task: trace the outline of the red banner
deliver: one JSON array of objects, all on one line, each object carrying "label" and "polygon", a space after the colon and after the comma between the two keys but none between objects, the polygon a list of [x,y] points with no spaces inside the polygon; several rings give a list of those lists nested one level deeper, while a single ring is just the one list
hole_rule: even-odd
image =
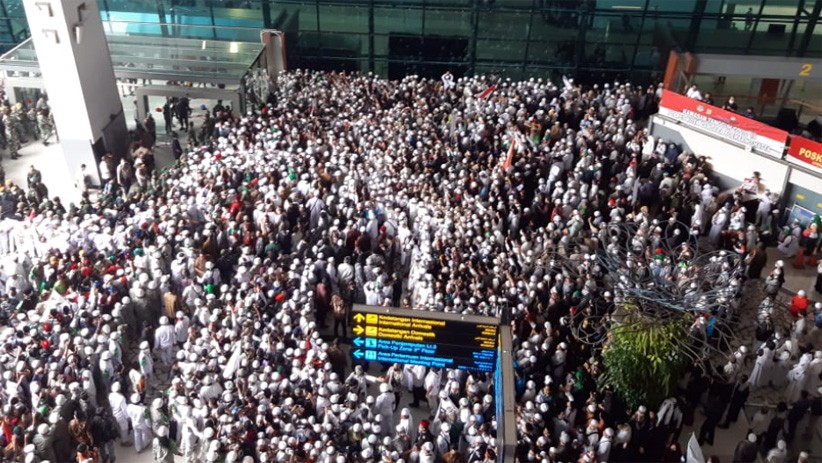
[{"label": "red banner", "polygon": [[742,144],[758,151],[778,158],[782,158],[788,133],[779,129],[746,117],[744,115],[722,109],[670,91],[664,90],[660,105],[659,114],[668,118],[676,120],[683,124],[705,131],[727,140]]},{"label": "red banner", "polygon": [[788,152],[788,159],[794,161],[800,161],[801,165],[822,172],[822,143],[817,142],[800,136],[791,136]]},{"label": "red banner", "polygon": [[511,140],[511,145],[508,152],[505,160],[502,165],[502,170],[507,170],[511,167],[514,155],[516,150],[517,140],[514,136]]}]

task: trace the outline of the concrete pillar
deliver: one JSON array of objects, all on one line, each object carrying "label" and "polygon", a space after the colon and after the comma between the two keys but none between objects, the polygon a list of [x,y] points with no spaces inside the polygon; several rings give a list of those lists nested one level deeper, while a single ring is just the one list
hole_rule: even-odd
[{"label": "concrete pillar", "polygon": [[43,79],[72,183],[76,177],[81,164],[87,164],[87,172],[98,172],[97,166],[102,155],[109,151],[117,157],[125,155],[127,140],[127,128],[100,14],[96,0],[23,0],[25,11]]}]

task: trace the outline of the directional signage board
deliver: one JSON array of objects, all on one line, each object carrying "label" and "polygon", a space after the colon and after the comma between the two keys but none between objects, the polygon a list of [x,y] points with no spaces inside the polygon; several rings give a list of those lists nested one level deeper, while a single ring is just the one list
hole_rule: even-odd
[{"label": "directional signage board", "polygon": [[499,320],[492,317],[475,316],[407,309],[353,305],[354,317],[352,355],[356,361],[369,361],[421,365],[428,367],[448,368],[492,372],[496,367]]}]

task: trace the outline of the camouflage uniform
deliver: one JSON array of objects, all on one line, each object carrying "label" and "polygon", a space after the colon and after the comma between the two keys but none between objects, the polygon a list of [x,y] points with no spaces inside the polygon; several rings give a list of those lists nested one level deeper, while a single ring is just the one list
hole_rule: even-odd
[{"label": "camouflage uniform", "polygon": [[18,142],[25,142],[24,136],[26,132],[24,124],[25,115],[22,111],[22,107],[19,103],[12,108],[10,115],[13,126],[17,134]]},{"label": "camouflage uniform", "polygon": [[20,158],[18,153],[20,146],[19,134],[13,118],[9,112],[3,116],[3,122],[5,129],[5,135],[7,143],[7,148],[12,159]]},{"label": "camouflage uniform", "polygon": [[32,108],[23,115],[23,123],[27,135],[31,135],[32,140],[39,140],[42,135],[39,130],[39,126],[37,122],[37,114],[36,109]]},{"label": "camouflage uniform", "polygon": [[44,145],[48,145],[49,138],[53,135],[54,129],[51,119],[50,115],[46,114],[46,112],[41,110],[37,112],[36,119],[37,117],[37,124],[40,137]]},{"label": "camouflage uniform", "polygon": [[59,134],[56,130],[56,124],[55,122],[53,113],[49,110],[48,116],[47,120],[50,125],[52,132],[55,137],[57,142],[59,142]]}]

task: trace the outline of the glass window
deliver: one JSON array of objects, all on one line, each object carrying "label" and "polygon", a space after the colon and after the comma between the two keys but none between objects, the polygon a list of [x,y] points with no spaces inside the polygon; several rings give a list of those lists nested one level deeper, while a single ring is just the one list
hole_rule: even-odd
[{"label": "glass window", "polygon": [[571,66],[573,66],[575,61],[576,43],[575,39],[565,39],[567,40],[555,41],[531,42],[528,49],[528,63],[532,65]]},{"label": "glass window", "polygon": [[696,8],[697,2],[696,0],[678,0],[674,1],[666,0],[650,0],[648,3],[648,7],[649,11],[667,12],[676,13],[693,13]]},{"label": "glass window", "polygon": [[363,7],[346,6],[338,5],[328,5],[321,2],[319,5],[320,29],[323,32],[368,32],[368,9]]},{"label": "glass window", "polygon": [[397,33],[422,34],[422,26],[423,10],[419,8],[399,7],[395,7],[387,8],[379,7],[374,9],[374,33]]},{"label": "glass window", "polygon": [[[797,16],[799,0],[766,0],[762,13],[769,16],[774,15],[793,17]],[[813,9],[813,1],[806,1],[806,9],[810,10]]]},{"label": "glass window", "polygon": [[462,10],[431,8],[424,9],[424,34],[429,35],[442,35],[449,36],[456,35],[468,37],[472,35],[472,10],[467,8]]},{"label": "glass window", "polygon": [[375,34],[373,40],[374,48],[373,52],[375,57],[389,57],[389,35],[385,34]]},{"label": "glass window", "polygon": [[[695,48],[698,52],[709,53],[728,53],[741,54],[747,48],[751,33],[732,26],[731,28],[722,28],[724,27],[710,29],[702,27],[696,37]],[[736,21],[737,25],[740,22]]]},{"label": "glass window", "polygon": [[600,68],[625,68],[629,67],[633,59],[634,49],[634,43],[619,43],[605,40],[607,41],[586,41],[584,52],[585,65]]},{"label": "glass window", "polygon": [[532,48],[541,46],[551,48],[555,44],[576,40],[579,31],[575,28],[565,27],[552,23],[539,15],[535,15],[532,22],[532,28],[530,36]]},{"label": "glass window", "polygon": [[788,46],[793,25],[792,23],[760,20],[755,31],[749,52],[751,54],[786,55],[788,50]]},{"label": "glass window", "polygon": [[505,41],[501,40],[480,38],[477,42],[477,47],[476,54],[477,60],[483,60],[505,62],[511,61],[515,62],[522,63],[525,58],[526,41]]},{"label": "glass window", "polygon": [[641,33],[642,21],[642,13],[627,12],[620,15],[608,14],[597,14],[592,22],[594,26],[586,30],[586,41],[610,43],[614,42],[619,43],[635,43],[637,39],[637,35]]},{"label": "glass window", "polygon": [[[811,57],[818,58],[822,57],[822,28],[818,23],[815,28],[807,49],[805,55],[807,57]],[[799,46],[798,45],[802,39],[802,34],[798,34],[797,37],[795,46]],[[800,29],[805,29],[802,27],[800,27]]]},{"label": "glass window", "polygon": [[288,13],[298,15],[298,27],[300,31],[317,31],[318,29],[316,2],[305,2],[283,5],[279,2],[272,2],[270,6],[271,21],[276,23],[281,15]]},{"label": "glass window", "polygon": [[634,67],[659,72],[663,71],[663,65],[667,60],[667,56],[663,58],[661,50],[657,47],[652,45],[640,45],[636,51],[633,63]]},{"label": "glass window", "polygon": [[477,35],[484,38],[511,39],[525,39],[528,34],[528,29],[530,22],[530,15],[528,11],[518,12],[481,11],[479,17]]},{"label": "glass window", "polygon": [[408,2],[425,3],[425,5],[447,6],[458,7],[470,6],[472,4],[472,0],[399,0],[403,2]]},{"label": "glass window", "polygon": [[157,11],[157,5],[155,1],[151,0],[108,0],[109,11],[136,12],[153,12],[155,15]]}]

